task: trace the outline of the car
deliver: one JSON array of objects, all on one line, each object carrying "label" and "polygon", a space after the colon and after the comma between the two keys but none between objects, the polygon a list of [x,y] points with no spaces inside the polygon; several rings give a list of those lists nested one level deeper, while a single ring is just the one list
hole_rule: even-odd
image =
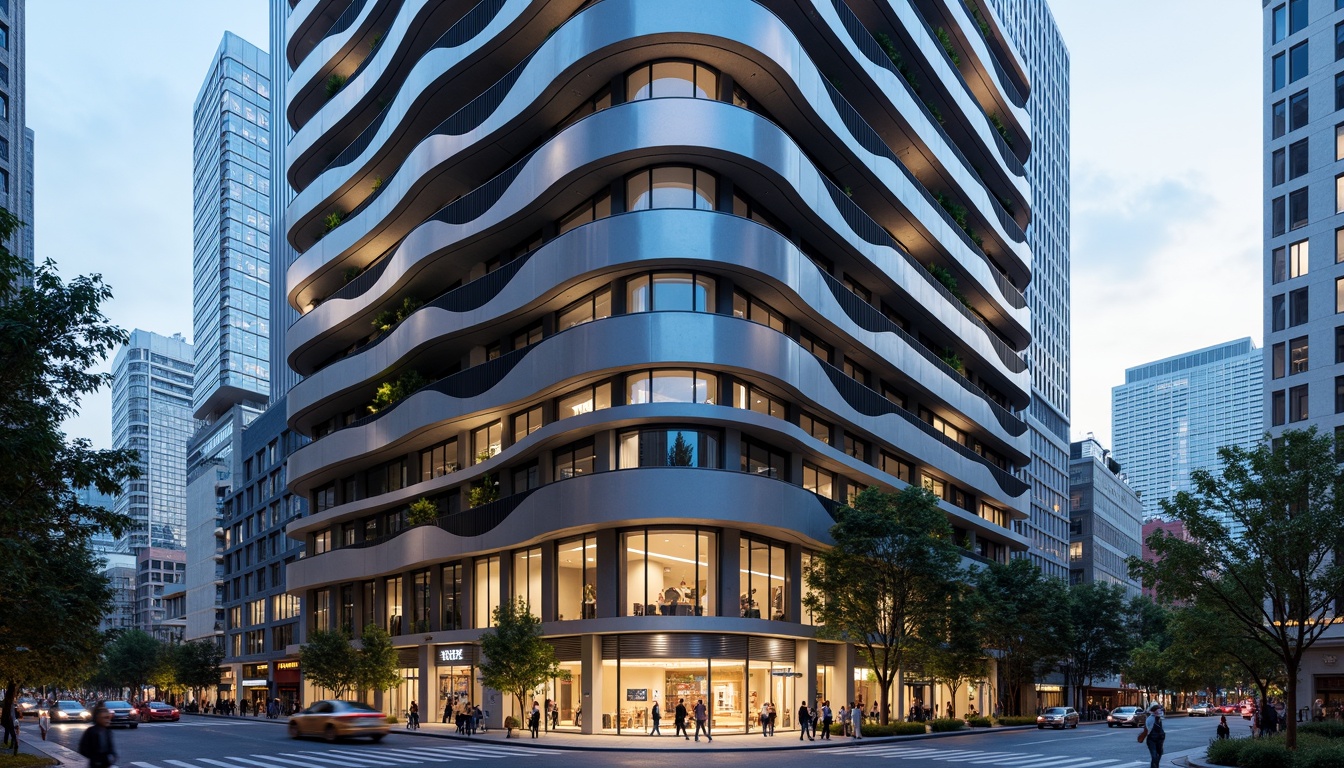
[{"label": "car", "polygon": [[140,703],[137,712],[141,722],[162,721],[176,722],[180,720],[180,712],[178,708],[163,702],[154,701]]},{"label": "car", "polygon": [[126,701],[118,700],[103,701],[102,706],[108,709],[112,714],[112,720],[110,724],[112,727],[123,726],[133,729],[137,728],[139,723],[139,717],[135,707]]},{"label": "car", "polygon": [[1079,714],[1074,707],[1051,707],[1044,710],[1037,718],[1038,729],[1043,729],[1048,726],[1059,729],[1068,728],[1078,728]]},{"label": "car", "polygon": [[77,700],[58,700],[48,709],[50,721],[53,725],[62,723],[81,722],[79,723],[92,722],[92,713]]},{"label": "car", "polygon": [[322,700],[291,716],[288,725],[289,737],[296,739],[306,736],[322,736],[327,742],[335,742],[338,738],[368,736],[375,742],[381,741],[389,731],[388,720],[382,712],[362,703],[339,700]]},{"label": "car", "polygon": [[1107,716],[1107,721],[1108,727],[1139,727],[1144,721],[1144,713],[1139,707],[1133,706],[1124,706],[1113,709]]},{"label": "car", "polygon": [[1243,719],[1251,720],[1256,711],[1256,706],[1251,702],[1247,702],[1241,705],[1241,714]]},{"label": "car", "polygon": [[1188,710],[1187,714],[1192,717],[1201,716],[1205,717],[1210,716],[1214,713],[1214,706],[1206,702],[1202,702],[1191,706]]},{"label": "car", "polygon": [[1216,707],[1218,714],[1236,714],[1240,712],[1240,705],[1235,703],[1224,703]]},{"label": "car", "polygon": [[18,699],[17,704],[18,712],[20,717],[33,716],[37,716],[39,709],[39,704],[33,697],[23,697]]}]

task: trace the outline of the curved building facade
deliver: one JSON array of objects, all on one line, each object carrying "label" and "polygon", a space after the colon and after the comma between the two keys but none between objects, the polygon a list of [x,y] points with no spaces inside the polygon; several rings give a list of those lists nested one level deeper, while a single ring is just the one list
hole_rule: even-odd
[{"label": "curved building facade", "polygon": [[[286,22],[287,177],[295,192],[283,230],[296,255],[285,276],[288,303],[301,314],[285,335],[287,362],[302,379],[288,394],[288,425],[313,440],[289,457],[287,482],[312,511],[286,528],[307,550],[287,571],[289,592],[303,596],[305,630],[383,624],[400,650],[404,683],[379,699],[386,712],[401,713],[413,699],[432,714],[467,698],[501,719],[514,704],[477,683],[478,639],[500,601],[525,598],[567,671],[539,696],[557,702],[560,727],[598,734],[645,728],[649,707],[704,698],[720,731],[754,729],[761,705],[773,701],[786,728],[800,699],[876,700],[854,648],[822,640],[804,606],[803,568],[828,542],[835,511],[862,488],[922,484],[938,493],[968,561],[1005,560],[1029,546],[1014,524],[1029,514],[1028,371],[1031,190],[1024,173],[1031,133],[1024,63],[989,7],[952,0],[485,0],[475,4],[421,0],[298,0]],[[436,521],[409,525],[411,504],[432,502]]]}]

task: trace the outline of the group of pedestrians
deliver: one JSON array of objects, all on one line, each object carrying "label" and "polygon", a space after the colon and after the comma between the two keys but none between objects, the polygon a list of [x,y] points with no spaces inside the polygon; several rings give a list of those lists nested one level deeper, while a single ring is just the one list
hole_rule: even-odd
[{"label": "group of pedestrians", "polygon": [[[442,721],[445,725],[451,717],[456,727],[456,733],[465,735],[469,737],[479,732],[485,732],[483,721],[487,714],[482,709],[463,698],[456,703],[449,701],[445,704]],[[418,706],[417,708],[417,728],[418,726]]]}]

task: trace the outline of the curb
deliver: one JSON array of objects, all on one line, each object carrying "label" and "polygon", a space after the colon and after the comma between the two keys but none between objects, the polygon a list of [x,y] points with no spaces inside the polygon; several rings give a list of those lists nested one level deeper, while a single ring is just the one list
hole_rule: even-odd
[{"label": "curb", "polygon": [[38,741],[27,740],[22,742],[21,747],[31,749],[57,761],[63,765],[77,766],[85,763],[86,759],[73,750],[49,741],[43,741],[39,739]]}]

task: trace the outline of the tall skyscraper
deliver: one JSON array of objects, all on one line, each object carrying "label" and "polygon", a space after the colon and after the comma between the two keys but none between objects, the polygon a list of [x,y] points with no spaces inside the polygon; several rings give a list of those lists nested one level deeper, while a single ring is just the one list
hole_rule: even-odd
[{"label": "tall skyscraper", "polygon": [[1141,555],[1142,504],[1137,493],[1127,482],[1120,463],[1090,434],[1085,440],[1072,442],[1070,452],[1070,541],[1069,550],[1070,584],[1103,583],[1122,586],[1130,598],[1140,595],[1141,584],[1129,576],[1128,559]]},{"label": "tall skyscraper", "polygon": [[1070,540],[1068,508],[1071,404],[1070,227],[1070,55],[1046,0],[989,0],[1025,59],[1030,85],[1031,155],[1026,165],[1032,191],[1032,218],[1027,234],[1033,257],[1032,280],[1026,292],[1032,316],[1032,344],[1027,356],[1032,369],[1032,400],[1027,421],[1032,431],[1032,460],[1025,473],[1032,485],[1031,516],[1020,525],[1031,544],[1029,555],[1048,577],[1068,578],[1066,548]]},{"label": "tall skyscraper", "polygon": [[[288,485],[312,510],[284,529],[307,550],[287,567],[288,593],[303,596],[302,628],[386,627],[401,655],[403,682],[378,699],[392,713],[414,700],[433,712],[466,696],[501,719],[513,704],[477,682],[478,638],[503,600],[526,599],[572,679],[547,684],[564,728],[620,732],[631,724],[613,716],[634,689],[670,708],[679,696],[713,696],[718,730],[748,730],[752,691],[761,701],[877,699],[851,644],[818,641],[803,603],[805,565],[828,544],[836,508],[868,485],[895,491],[917,483],[937,493],[967,560],[1003,562],[1029,545],[1014,523],[1030,516],[1032,436],[1024,417],[1034,389],[1025,358],[1034,325],[1025,295],[1034,262],[1026,233],[1036,198],[1023,163],[1034,151],[1028,66],[990,8],[951,3],[779,0],[622,0],[484,4],[469,13],[422,14],[393,0],[369,0],[333,22],[326,6],[297,6],[277,49],[289,62],[287,178],[297,191],[282,232],[299,253],[286,272],[286,300],[303,315],[287,331],[287,360],[304,378],[288,392],[288,427],[313,441],[289,454]],[[1051,520],[1067,521],[1067,424],[1060,453]],[[1066,522],[1050,531],[1059,563],[1068,555]],[[409,526],[409,505],[436,509],[435,522]],[[906,695],[930,696],[913,682],[892,693],[898,712]],[[1067,383],[1051,377],[1052,395],[1067,413]],[[1067,165],[1037,172],[1055,184]],[[1051,331],[1065,334],[1068,315],[1056,315]],[[984,688],[966,694],[983,710]],[[455,41],[448,56],[431,41]]]},{"label": "tall skyscraper", "polygon": [[1141,494],[1145,519],[1162,515],[1162,501],[1172,499],[1178,492],[1191,489],[1190,474],[1194,469],[1219,469],[1217,450],[1225,446],[1253,447],[1263,435],[1263,353],[1248,337],[1131,367],[1125,371],[1125,383],[1112,389],[1112,432],[1115,457],[1125,468],[1131,486]]},{"label": "tall skyscraper", "polygon": [[193,402],[197,427],[188,447],[186,623],[186,638],[222,637],[224,619],[222,554],[225,547],[222,505],[235,471],[234,454],[244,428],[264,410],[270,391],[270,245],[271,211],[270,68],[267,54],[231,32],[225,33],[213,57],[194,107],[194,262],[195,388]]},{"label": "tall skyscraper", "polygon": [[34,211],[34,193],[35,135],[26,125],[26,0],[0,0],[0,204],[26,223],[6,245],[12,253],[21,254],[31,263],[35,260]]},{"label": "tall skyscraper", "polygon": [[114,356],[112,396],[112,442],[115,449],[134,449],[139,452],[141,477],[124,484],[123,492],[117,497],[116,510],[132,519],[131,529],[116,542],[117,552],[134,554],[141,547],[185,548],[185,498],[187,442],[192,433],[193,360],[192,347],[179,333],[171,337],[136,329]]}]

